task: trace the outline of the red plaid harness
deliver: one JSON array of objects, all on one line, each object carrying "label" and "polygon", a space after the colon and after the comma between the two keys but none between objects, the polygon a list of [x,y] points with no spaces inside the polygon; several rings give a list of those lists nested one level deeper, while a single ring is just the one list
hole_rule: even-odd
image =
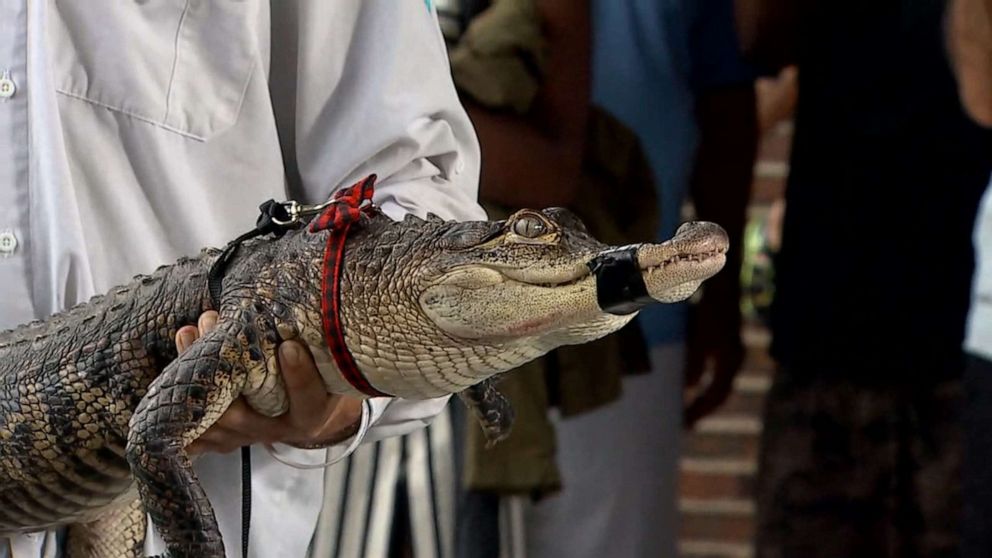
[{"label": "red plaid harness", "polygon": [[342,376],[356,389],[365,394],[374,397],[389,395],[376,389],[360,371],[345,342],[340,313],[340,282],[347,235],[352,224],[360,219],[363,212],[368,213],[372,207],[371,203],[376,175],[371,175],[357,183],[336,193],[327,208],[311,222],[309,229],[311,233],[330,229],[323,259],[321,289],[321,311],[323,331],[326,343]]},{"label": "red plaid harness", "polygon": [[298,222],[301,215],[311,214],[317,211],[322,211],[311,223],[309,229],[311,233],[329,231],[322,264],[321,303],[322,327],[326,343],[338,368],[346,380],[356,389],[369,396],[389,396],[371,385],[361,372],[346,345],[340,315],[340,282],[345,244],[351,225],[358,221],[363,213],[369,214],[375,209],[371,203],[376,175],[370,175],[352,186],[338,191],[328,203],[317,206],[302,206],[295,201],[283,202],[267,201],[260,206],[260,215],[255,228],[229,243],[212,265],[208,275],[208,285],[213,308],[219,310],[223,279],[227,266],[234,257],[243,241],[269,233],[279,237]]}]

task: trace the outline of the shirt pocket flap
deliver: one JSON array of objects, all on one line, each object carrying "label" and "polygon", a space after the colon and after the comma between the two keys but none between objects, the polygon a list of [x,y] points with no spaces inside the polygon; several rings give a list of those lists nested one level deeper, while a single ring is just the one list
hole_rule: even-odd
[{"label": "shirt pocket flap", "polygon": [[77,0],[57,0],[54,4],[49,39],[54,61],[54,79],[59,92],[196,139],[205,140],[231,126],[236,122],[254,62],[247,3],[242,0],[134,0],[107,2],[81,2]]}]

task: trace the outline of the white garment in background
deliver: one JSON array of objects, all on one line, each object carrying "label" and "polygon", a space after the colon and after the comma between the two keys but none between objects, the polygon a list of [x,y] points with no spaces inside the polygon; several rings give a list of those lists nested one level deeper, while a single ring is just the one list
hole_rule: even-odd
[{"label": "white garment in background", "polygon": [[[621,399],[595,410],[565,419],[555,419],[563,491],[525,508],[521,524],[526,528],[525,542],[505,546],[503,555],[515,558],[629,558],[677,556],[678,514],[678,471],[682,431],[684,348],[682,342],[655,346],[650,351],[652,370],[649,374],[624,376]],[[526,555],[512,550],[526,546]],[[501,529],[513,521],[501,523]]]},{"label": "white garment in background", "polygon": [[967,351],[988,360],[992,360],[992,183],[985,192],[976,220],[974,239],[976,254],[976,263],[968,327],[965,345]]},{"label": "white garment in background", "polygon": [[[253,226],[258,204],[269,198],[316,201],[372,172],[379,174],[375,200],[394,218],[411,210],[460,220],[485,217],[476,201],[479,159],[476,137],[452,87],[444,46],[434,15],[425,0],[191,0],[175,2],[96,2],[73,0],[11,0],[0,3],[0,285],[0,328],[43,317],[208,245],[219,246]],[[274,462],[264,451],[253,451],[253,513],[250,545],[252,557],[303,557],[320,511],[323,471],[299,471]],[[215,508],[230,557],[240,556],[240,506],[238,454],[204,456],[195,467]],[[373,406],[370,439],[397,435],[422,425],[440,410],[445,399],[420,402],[379,399]],[[52,536],[13,538],[14,558],[33,558],[51,550]],[[295,461],[323,462],[326,452],[284,449]]]}]

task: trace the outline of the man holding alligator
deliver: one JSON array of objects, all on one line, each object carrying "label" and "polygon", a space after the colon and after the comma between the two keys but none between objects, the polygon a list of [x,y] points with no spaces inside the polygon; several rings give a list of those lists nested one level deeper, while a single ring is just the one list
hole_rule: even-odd
[{"label": "man holding alligator", "polygon": [[[431,211],[446,218],[477,219],[485,216],[475,202],[479,162],[475,137],[450,84],[444,50],[431,9],[422,0],[317,2],[280,1],[99,4],[21,0],[2,4],[0,47],[0,161],[0,276],[5,292],[0,302],[0,328],[42,318],[206,245],[220,246],[247,229],[261,200],[292,197],[306,202],[326,199],[335,185],[348,184],[375,170],[380,176],[376,200],[391,216]],[[284,344],[279,353],[292,407],[287,418],[262,420],[238,403],[196,444],[200,450],[228,450],[251,441],[302,444],[328,436],[366,412],[372,425],[365,439],[399,434],[422,424],[442,408],[445,398],[418,402],[378,399],[364,409],[356,398],[323,395],[310,358],[298,345]],[[322,471],[285,468],[258,446],[253,452],[251,555],[303,557],[320,509]],[[195,464],[228,541],[240,539],[241,515],[238,455],[205,454]],[[54,533],[0,539],[0,557],[56,556]],[[325,462],[327,451],[280,448],[296,462]],[[228,544],[229,556],[240,555],[239,544]],[[149,543],[150,555],[162,551],[161,546]]]}]

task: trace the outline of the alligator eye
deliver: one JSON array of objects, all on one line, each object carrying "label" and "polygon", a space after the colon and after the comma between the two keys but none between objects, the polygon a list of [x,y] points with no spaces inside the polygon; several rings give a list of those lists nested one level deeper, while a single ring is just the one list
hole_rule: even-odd
[{"label": "alligator eye", "polygon": [[514,221],[512,228],[513,233],[522,237],[529,238],[537,238],[547,233],[548,229],[544,222],[539,218],[531,216],[524,216]]}]

